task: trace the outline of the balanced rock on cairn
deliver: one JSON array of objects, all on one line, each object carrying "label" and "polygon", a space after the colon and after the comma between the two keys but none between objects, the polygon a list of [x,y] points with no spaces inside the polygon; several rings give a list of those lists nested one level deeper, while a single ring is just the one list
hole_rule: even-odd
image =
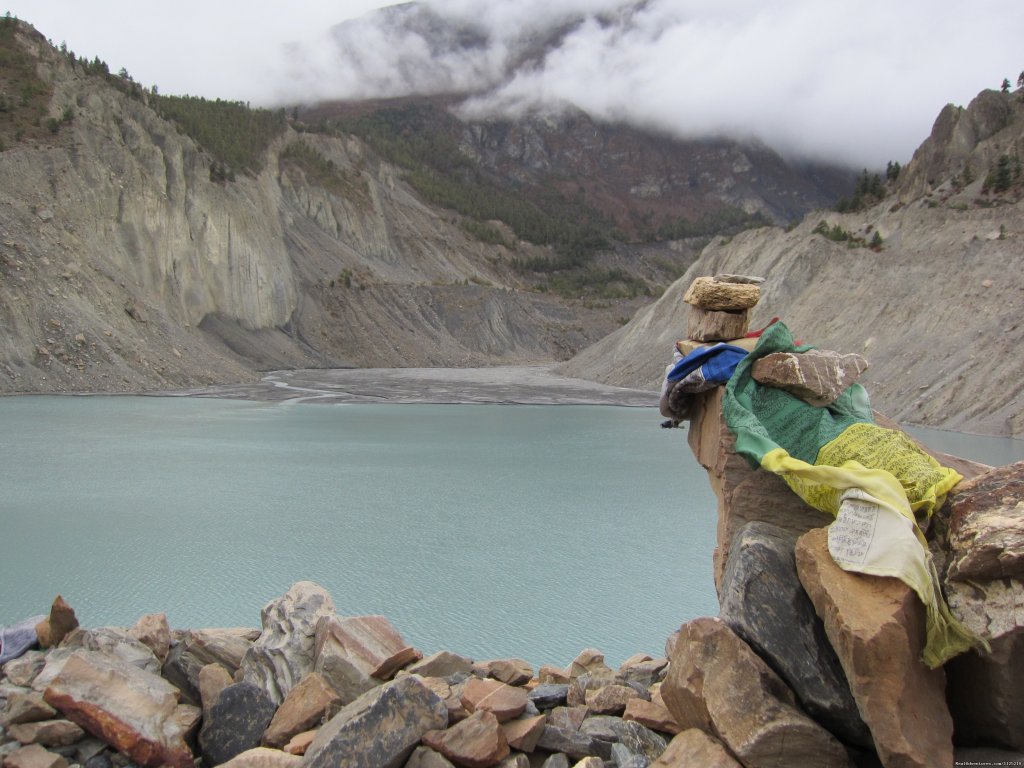
[{"label": "balanced rock on cairn", "polygon": [[685,302],[691,305],[688,318],[688,339],[700,342],[727,341],[743,337],[748,331],[750,310],[758,303],[760,296],[760,284],[764,278],[737,275],[721,275],[713,277],[697,277],[683,296]]},{"label": "balanced rock on cairn", "polygon": [[675,371],[674,366],[698,349],[723,342],[749,351],[756,342],[756,338],[745,338],[748,332],[750,311],[759,302],[761,277],[724,274],[713,277],[697,277],[682,297],[689,307],[687,338],[676,343],[675,362],[666,369],[666,379],[661,393],[660,412],[672,421],[665,426],[674,426],[689,417],[693,395],[714,388],[725,381],[707,378],[701,366],[693,371]]}]

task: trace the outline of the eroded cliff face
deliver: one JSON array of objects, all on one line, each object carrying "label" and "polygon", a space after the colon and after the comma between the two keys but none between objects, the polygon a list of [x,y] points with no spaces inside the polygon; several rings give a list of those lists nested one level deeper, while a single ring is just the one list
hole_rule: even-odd
[{"label": "eroded cliff face", "polygon": [[[657,387],[671,358],[674,341],[686,337],[686,307],[681,298],[695,276],[745,272],[766,277],[761,300],[752,317],[752,328],[760,327],[778,315],[805,341],[826,349],[863,354],[871,364],[863,379],[875,408],[904,423],[996,435],[1024,436],[1024,382],[1021,378],[1020,351],[1024,338],[1024,206],[1014,189],[1004,194],[983,194],[984,179],[1002,154],[1015,154],[1024,144],[1024,107],[1018,94],[988,93],[976,99],[966,111],[948,107],[936,122],[936,129],[899,178],[895,194],[869,210],[843,215],[831,212],[813,213],[791,231],[766,227],[712,242],[693,266],[656,303],[638,313],[631,322],[561,367],[564,373],[617,385]],[[868,244],[876,232],[883,238],[880,251],[833,241],[813,231],[823,220]],[[963,184],[963,167],[973,165],[973,181]]]},{"label": "eroded cliff face", "polygon": [[[18,35],[39,60],[38,75],[54,89],[49,114],[74,116],[45,142],[18,143],[0,154],[0,315],[6,332],[0,338],[0,391],[141,390],[250,379],[258,369],[300,366],[378,365],[472,365],[565,358],[614,328],[621,313],[522,291],[508,250],[471,240],[450,217],[421,203],[388,165],[378,160],[356,139],[285,133],[269,148],[263,170],[228,183],[211,181],[209,155],[143,103],[76,69],[27,26]],[[281,152],[300,140],[334,163],[338,173],[329,190]],[[522,244],[515,256],[528,258],[531,246]],[[467,311],[482,306],[482,316]]]}]

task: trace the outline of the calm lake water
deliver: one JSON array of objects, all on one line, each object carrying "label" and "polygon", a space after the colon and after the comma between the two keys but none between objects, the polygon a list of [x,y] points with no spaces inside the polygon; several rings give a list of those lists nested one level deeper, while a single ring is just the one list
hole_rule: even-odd
[{"label": "calm lake water", "polygon": [[565,665],[584,647],[598,647],[614,664],[639,651],[661,655],[666,637],[687,619],[718,612],[711,576],[715,500],[686,443],[684,430],[661,430],[656,409],[605,407],[262,404],[242,401],[179,398],[37,397],[0,398],[0,526],[0,625],[45,611],[58,592],[73,606],[84,626],[133,624],[144,613],[165,611],[173,627],[259,626],[259,609],[301,579],[326,586],[342,615],[385,614],[409,642],[429,654],[443,648],[479,659],[519,655],[533,663]]},{"label": "calm lake water", "polygon": [[[45,612],[57,592],[68,600],[85,626],[130,625],[144,613],[165,611],[173,627],[259,626],[259,609],[299,580],[312,580],[329,589],[341,615],[384,614],[412,644],[427,653],[445,649],[480,659],[512,656],[564,666],[585,646],[600,648],[614,666],[636,651],[661,655],[666,637],[686,620],[718,613],[711,573],[716,504],[704,474],[692,458],[682,430],[661,430],[656,409],[576,406],[270,404],[173,397],[0,397],[0,625]],[[995,464],[1024,458],[1024,442],[969,437],[954,448],[940,444],[946,432],[918,436],[938,448]]]}]

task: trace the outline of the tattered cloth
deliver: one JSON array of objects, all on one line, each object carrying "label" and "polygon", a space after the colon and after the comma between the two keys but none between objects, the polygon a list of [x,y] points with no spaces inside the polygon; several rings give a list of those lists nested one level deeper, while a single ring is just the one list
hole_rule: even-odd
[{"label": "tattered cloth", "polygon": [[933,668],[980,642],[952,616],[941,593],[937,574],[914,514],[930,515],[943,504],[946,494],[963,478],[954,471],[941,466],[901,432],[875,425],[867,393],[858,383],[850,386],[834,402],[824,407],[813,406],[784,390],[759,384],[751,377],[754,361],[774,352],[803,352],[813,347],[796,345],[788,328],[780,321],[766,330],[754,350],[739,361],[726,386],[722,410],[727,425],[736,437],[736,451],[753,464],[779,475],[808,505],[837,517],[829,529],[829,549],[836,562],[846,570],[899,578],[917,593],[927,610],[927,637],[923,658]]},{"label": "tattered cloth", "polygon": [[26,619],[16,624],[6,627],[0,627],[0,664],[19,657],[36,645],[38,640],[36,626],[47,618],[44,614]]},{"label": "tattered cloth", "polygon": [[684,391],[694,393],[706,390],[724,383],[732,376],[738,362],[749,353],[742,348],[724,343],[719,343],[712,346],[698,348],[677,361],[666,373],[666,382],[682,387]]}]

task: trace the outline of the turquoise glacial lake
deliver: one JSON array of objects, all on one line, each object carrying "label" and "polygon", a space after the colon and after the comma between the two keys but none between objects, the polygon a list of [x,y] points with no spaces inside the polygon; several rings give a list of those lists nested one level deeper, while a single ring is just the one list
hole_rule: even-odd
[{"label": "turquoise glacial lake", "polygon": [[0,626],[45,611],[58,592],[73,606],[83,626],[132,625],[143,613],[166,612],[172,627],[260,626],[260,608],[302,579],[327,587],[342,615],[384,614],[410,643],[427,653],[445,649],[479,659],[514,656],[564,666],[586,647],[598,647],[613,664],[639,651],[661,656],[666,637],[688,619],[718,612],[711,574],[716,505],[704,473],[691,457],[684,430],[662,430],[656,409],[597,406],[273,404],[192,398],[30,396],[0,399]]},{"label": "turquoise glacial lake", "polygon": [[[662,430],[656,409],[599,406],[407,405],[268,403],[191,398],[30,396],[0,399],[0,626],[45,611],[58,592],[74,607],[83,626],[130,625],[145,613],[165,612],[173,627],[259,626],[260,608],[302,579],[327,587],[342,615],[384,614],[412,645],[428,653],[445,649],[478,659],[517,656],[539,664],[566,665],[584,647],[598,647],[614,666],[637,651],[661,655],[667,635],[691,618],[718,613],[711,574],[716,505],[704,472],[691,457],[684,430]],[[968,437],[976,445],[959,454],[990,463],[1005,463],[1024,457],[1022,442]],[[918,435],[938,448],[944,434]]]}]

